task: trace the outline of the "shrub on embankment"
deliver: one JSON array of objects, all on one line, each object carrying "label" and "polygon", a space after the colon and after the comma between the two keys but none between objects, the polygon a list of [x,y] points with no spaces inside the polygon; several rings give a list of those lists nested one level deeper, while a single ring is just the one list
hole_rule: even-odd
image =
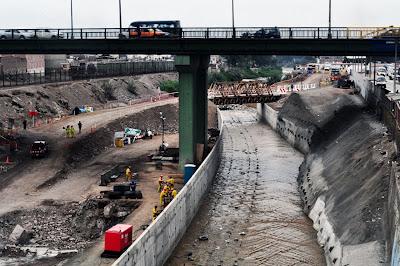
[{"label": "shrub on embankment", "polygon": [[232,68],[228,70],[222,70],[219,72],[214,72],[209,74],[209,84],[217,82],[227,82],[240,81],[244,79],[267,78],[269,79],[269,83],[272,84],[277,82],[281,80],[282,74],[282,69],[278,67],[262,67],[257,69],[243,68]]},{"label": "shrub on embankment", "polygon": [[[389,238],[386,218],[388,198],[389,180],[391,168],[390,164],[394,150],[394,145],[386,133],[387,129],[371,115],[365,111],[365,106],[357,95],[336,95],[337,90],[328,90],[324,89],[316,92],[306,92],[300,95],[293,94],[283,106],[278,116],[277,129],[281,135],[290,140],[293,145],[304,147],[304,138],[309,138],[307,143],[311,146],[300,169],[298,179],[305,211],[314,221],[314,225],[318,232],[318,240],[325,248],[328,263],[343,265],[347,263],[359,265],[374,265],[387,260],[384,255],[386,242]],[[320,203],[316,204],[318,198]]]}]

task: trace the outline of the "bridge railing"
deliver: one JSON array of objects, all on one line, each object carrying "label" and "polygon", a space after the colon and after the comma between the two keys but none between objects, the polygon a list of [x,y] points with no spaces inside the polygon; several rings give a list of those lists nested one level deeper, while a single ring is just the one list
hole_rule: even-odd
[{"label": "bridge railing", "polygon": [[[230,39],[234,38],[249,39],[271,39],[275,38],[286,39],[359,39],[382,38],[400,38],[400,27],[334,27],[330,28],[326,27],[239,27],[235,28],[225,27],[195,27],[191,28],[184,28],[174,29],[174,33],[167,36],[159,36],[151,38],[206,39]],[[6,29],[0,30],[0,40],[48,39],[131,39],[131,33],[138,29],[121,28],[77,28],[72,31],[71,29]],[[132,37],[133,40],[139,37]]]}]

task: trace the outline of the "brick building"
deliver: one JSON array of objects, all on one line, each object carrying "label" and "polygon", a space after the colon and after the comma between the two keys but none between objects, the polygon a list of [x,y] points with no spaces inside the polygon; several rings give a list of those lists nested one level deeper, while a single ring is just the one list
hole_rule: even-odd
[{"label": "brick building", "polygon": [[45,64],[44,55],[0,55],[0,74],[5,74],[22,73],[26,72],[31,73],[37,72],[36,73],[45,72]]}]

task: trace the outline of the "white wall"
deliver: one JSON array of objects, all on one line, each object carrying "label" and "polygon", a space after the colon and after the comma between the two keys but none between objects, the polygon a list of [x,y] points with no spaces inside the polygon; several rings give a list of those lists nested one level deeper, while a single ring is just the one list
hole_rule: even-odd
[{"label": "white wall", "polygon": [[184,234],[198,210],[202,199],[210,187],[218,169],[221,155],[222,147],[223,127],[219,112],[218,114],[221,128],[221,132],[218,140],[211,152],[189,181],[183,188],[178,195],[157,218],[113,265],[117,266],[124,265],[146,266],[153,265],[163,265],[169,257]]}]

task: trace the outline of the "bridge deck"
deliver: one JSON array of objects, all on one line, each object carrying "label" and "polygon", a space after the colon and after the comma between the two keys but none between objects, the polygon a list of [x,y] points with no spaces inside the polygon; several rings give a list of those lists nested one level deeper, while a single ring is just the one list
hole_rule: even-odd
[{"label": "bridge deck", "polygon": [[261,28],[181,28],[177,34],[167,38],[127,38],[130,29],[121,29],[75,29],[72,35],[70,29],[54,29],[52,39],[19,39],[18,29],[13,30],[11,35],[0,41],[0,54],[34,53],[49,54],[97,53],[134,54],[239,54],[292,55],[357,55],[380,56],[394,56],[395,42],[400,36],[400,28],[379,28],[375,27],[363,28],[333,28],[329,32],[329,28],[309,27],[298,28],[294,27],[288,28],[279,28],[279,36],[258,36],[254,34]]}]

